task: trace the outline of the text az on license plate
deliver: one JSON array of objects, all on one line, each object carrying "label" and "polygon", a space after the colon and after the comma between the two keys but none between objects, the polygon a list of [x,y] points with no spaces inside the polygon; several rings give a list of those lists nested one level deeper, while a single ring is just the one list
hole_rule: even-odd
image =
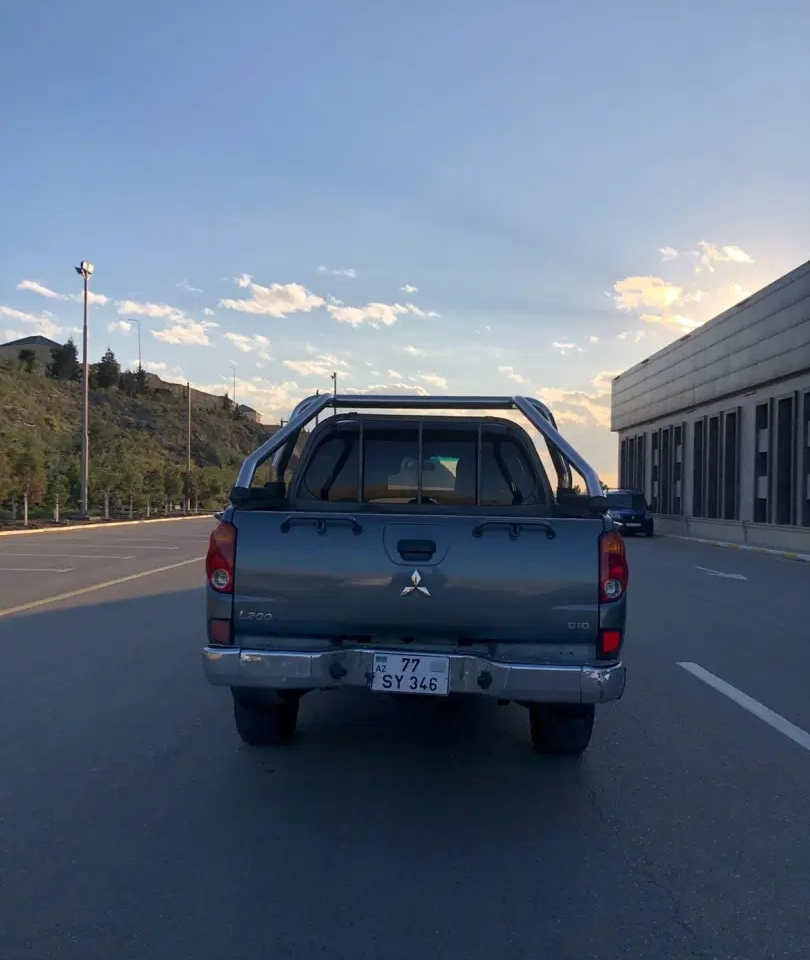
[{"label": "text az on license plate", "polygon": [[424,656],[405,656],[389,654],[375,654],[371,690],[385,692],[436,695],[448,695],[449,661],[448,657]]}]

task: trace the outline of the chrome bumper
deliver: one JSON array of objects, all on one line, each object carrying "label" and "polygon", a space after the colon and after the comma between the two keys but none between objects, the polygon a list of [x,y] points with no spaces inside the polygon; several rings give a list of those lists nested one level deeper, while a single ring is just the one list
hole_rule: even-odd
[{"label": "chrome bumper", "polygon": [[[572,703],[600,703],[618,699],[623,695],[626,679],[626,667],[621,663],[587,666],[507,663],[461,654],[440,654],[450,659],[449,692],[475,694],[521,702]],[[305,690],[350,687],[370,687],[373,655],[382,651],[355,649],[321,652],[287,652],[216,647],[204,647],[202,661],[205,675],[210,684],[234,687],[249,687],[273,690]]]}]

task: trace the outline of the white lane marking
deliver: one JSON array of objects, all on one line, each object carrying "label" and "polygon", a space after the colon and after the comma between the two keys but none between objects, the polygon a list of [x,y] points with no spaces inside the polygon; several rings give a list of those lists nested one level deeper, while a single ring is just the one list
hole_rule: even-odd
[{"label": "white lane marking", "polygon": [[716,577],[747,581],[748,578],[744,575],[740,574],[722,572],[700,566],[695,565],[695,569],[702,571],[712,576]]},{"label": "white lane marking", "polygon": [[0,572],[45,572],[61,574],[62,573],[70,572],[75,568],[43,568],[21,567],[0,567]]},{"label": "white lane marking", "polygon": [[727,682],[718,677],[696,663],[690,662],[679,662],[678,665],[740,706],[810,752],[810,734],[792,723]]},{"label": "white lane marking", "polygon": [[117,578],[64,593],[32,601],[0,610],[0,618],[38,608],[42,606],[70,599],[113,586],[136,580],[159,573],[165,572],[205,560],[205,557],[197,557],[168,565]]},{"label": "white lane marking", "polygon": [[[149,544],[141,544],[124,541],[122,542],[114,542],[103,544],[93,544],[86,542],[78,543],[77,546],[83,549],[108,549],[113,548],[134,549],[143,551],[147,550],[166,551],[179,550],[180,546],[156,546]],[[204,543],[206,541],[190,541],[195,544]]]},{"label": "white lane marking", "polygon": [[116,555],[94,554],[58,553],[11,553],[7,551],[3,551],[3,557],[9,557],[48,558],[85,559],[109,559],[124,560],[135,559],[137,555]]}]

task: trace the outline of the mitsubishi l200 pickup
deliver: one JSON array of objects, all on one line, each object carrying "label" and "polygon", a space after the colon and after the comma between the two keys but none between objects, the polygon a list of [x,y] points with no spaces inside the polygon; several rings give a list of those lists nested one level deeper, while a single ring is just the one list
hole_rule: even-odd
[{"label": "mitsubishi l200 pickup", "polygon": [[[553,416],[544,404],[526,397],[314,396],[300,402],[287,424],[245,460],[211,540],[206,562],[207,637],[202,666],[209,682],[231,687],[237,732],[248,745],[278,745],[294,739],[300,700],[309,691],[348,687],[402,697],[482,696],[527,707],[532,744],[541,753],[579,755],[590,742],[596,705],[620,698],[626,682],[622,660],[628,575],[624,544],[609,516],[598,476],[557,430]],[[519,411],[547,447],[549,472],[528,432],[513,420]],[[316,421],[287,483],[290,460],[303,429]],[[258,468],[269,461],[269,478],[261,483]],[[486,411],[512,411],[509,417],[485,415]]]}]

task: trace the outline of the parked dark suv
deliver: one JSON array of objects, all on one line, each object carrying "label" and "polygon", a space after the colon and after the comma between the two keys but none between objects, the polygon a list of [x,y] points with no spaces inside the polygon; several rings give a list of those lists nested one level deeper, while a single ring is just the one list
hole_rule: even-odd
[{"label": "parked dark suv", "polygon": [[636,490],[617,489],[607,491],[606,495],[608,507],[608,512],[619,532],[625,535],[633,535],[640,533],[651,538],[654,534],[654,524],[653,517],[648,514],[648,506],[643,493]]}]

